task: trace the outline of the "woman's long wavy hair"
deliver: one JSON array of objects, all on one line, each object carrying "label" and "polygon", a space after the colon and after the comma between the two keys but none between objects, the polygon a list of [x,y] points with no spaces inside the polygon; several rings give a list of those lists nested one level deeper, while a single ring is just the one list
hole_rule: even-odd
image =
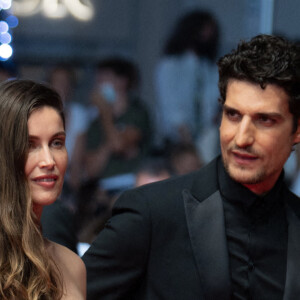
[{"label": "woman's long wavy hair", "polygon": [[42,235],[39,222],[33,212],[28,182],[25,173],[25,165],[28,153],[28,118],[33,111],[44,106],[53,107],[60,115],[64,124],[63,106],[59,95],[52,89],[46,85],[27,80],[12,80],[0,84],[0,215],[0,299],[9,300],[19,300],[28,299],[32,300],[49,299],[61,299],[63,292],[63,286],[62,277],[55,263],[48,253]]}]

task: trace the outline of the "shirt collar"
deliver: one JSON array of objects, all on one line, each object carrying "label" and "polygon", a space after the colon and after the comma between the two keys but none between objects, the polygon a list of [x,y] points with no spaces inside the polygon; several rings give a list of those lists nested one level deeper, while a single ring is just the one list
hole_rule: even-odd
[{"label": "shirt collar", "polygon": [[283,183],[284,172],[282,172],[279,178],[273,188],[266,194],[262,196],[257,195],[242,185],[231,178],[225,169],[221,157],[218,161],[218,181],[221,195],[231,202],[236,204],[242,207],[245,211],[249,211],[256,210],[256,208],[261,209],[269,211],[274,207],[274,204],[279,202],[281,198],[281,194]]}]

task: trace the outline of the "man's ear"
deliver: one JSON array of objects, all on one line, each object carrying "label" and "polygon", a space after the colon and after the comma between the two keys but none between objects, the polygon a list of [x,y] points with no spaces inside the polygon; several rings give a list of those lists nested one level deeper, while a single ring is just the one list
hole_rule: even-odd
[{"label": "man's ear", "polygon": [[297,129],[294,135],[294,145],[300,143],[300,119],[298,119],[297,128]]}]

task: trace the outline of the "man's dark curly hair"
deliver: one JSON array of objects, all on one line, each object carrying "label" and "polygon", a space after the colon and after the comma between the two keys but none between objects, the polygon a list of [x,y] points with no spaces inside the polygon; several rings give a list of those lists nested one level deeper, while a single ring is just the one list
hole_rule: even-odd
[{"label": "man's dark curly hair", "polygon": [[294,132],[297,127],[297,122],[300,117],[300,47],[280,37],[269,35],[258,35],[247,42],[243,41],[239,43],[237,49],[218,60],[219,74],[220,103],[224,104],[226,99],[227,86],[230,79],[242,80],[258,84],[264,89],[269,84],[275,84],[284,89],[289,97],[289,109],[294,118]]}]

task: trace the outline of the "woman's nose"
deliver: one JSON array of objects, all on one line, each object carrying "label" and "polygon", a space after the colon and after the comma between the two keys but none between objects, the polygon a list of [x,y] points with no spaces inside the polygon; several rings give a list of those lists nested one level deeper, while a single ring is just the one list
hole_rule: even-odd
[{"label": "woman's nose", "polygon": [[49,169],[53,168],[55,164],[55,160],[54,159],[53,154],[49,148],[50,147],[44,147],[42,148],[41,149],[40,158],[40,162],[39,164],[41,168],[49,168]]}]

